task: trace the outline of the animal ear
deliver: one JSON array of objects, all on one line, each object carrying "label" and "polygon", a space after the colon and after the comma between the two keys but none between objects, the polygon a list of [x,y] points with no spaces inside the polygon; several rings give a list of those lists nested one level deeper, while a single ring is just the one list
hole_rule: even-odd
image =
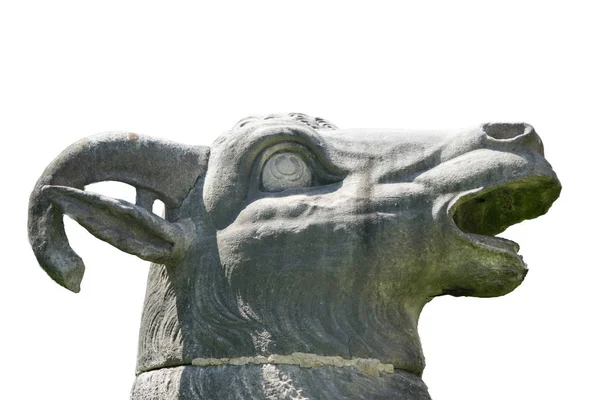
[{"label": "animal ear", "polygon": [[123,251],[137,256],[145,260],[160,263],[180,260],[185,254],[193,239],[194,225],[190,218],[174,223],[168,222],[143,208],[122,200],[63,186],[55,186],[49,185],[42,188],[42,194],[54,204],[60,212],[72,218],[98,238],[109,243]]},{"label": "animal ear", "polygon": [[[209,148],[202,146],[189,146],[129,133],[114,132],[94,136],[80,141],[70,146],[53,161],[42,174],[32,192],[29,203],[28,229],[30,244],[39,263],[52,279],[72,292],[78,292],[85,268],[84,263],[69,245],[62,219],[65,212],[96,236],[122,250],[150,261],[165,262],[176,260],[183,256],[192,236],[191,222],[168,222],[151,213],[152,204],[156,198],[162,200],[166,207],[173,209],[179,207],[206,170],[209,156]],[[134,186],[138,194],[136,205],[83,191],[86,185],[103,181],[120,181]]]}]

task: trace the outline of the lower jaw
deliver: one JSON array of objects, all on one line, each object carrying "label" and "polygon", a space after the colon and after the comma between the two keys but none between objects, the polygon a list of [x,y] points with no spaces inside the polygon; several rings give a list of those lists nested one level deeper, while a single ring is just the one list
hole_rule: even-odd
[{"label": "lower jaw", "polygon": [[508,239],[496,236],[489,236],[470,233],[466,235],[468,235],[471,240],[477,244],[482,245],[489,247],[501,249],[514,254],[521,258],[523,257],[518,254],[520,248],[519,244],[515,242]]}]

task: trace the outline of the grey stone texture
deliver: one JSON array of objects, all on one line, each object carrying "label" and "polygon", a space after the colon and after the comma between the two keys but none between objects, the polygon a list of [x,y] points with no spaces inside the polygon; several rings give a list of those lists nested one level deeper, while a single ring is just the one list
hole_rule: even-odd
[{"label": "grey stone texture", "polygon": [[[513,224],[545,214],[562,188],[549,163],[544,159],[542,142],[530,124],[493,123],[455,132],[418,132],[397,130],[341,129],[322,119],[297,113],[246,118],[208,147],[182,145],[129,133],[110,133],[87,138],[69,147],[45,169],[30,198],[29,233],[32,247],[41,266],[58,283],[77,293],[85,269],[82,261],[69,246],[61,218],[66,213],[100,239],[152,263],[140,330],[137,373],[131,399],[429,399],[426,387],[420,378],[425,364],[417,329],[421,309],[434,297],[444,295],[486,297],[502,296],[517,288],[528,271],[515,242],[494,236]],[[105,180],[122,181],[137,189],[136,204],[84,191],[85,185]],[[164,219],[152,213],[152,203],[158,198],[166,204]]]}]

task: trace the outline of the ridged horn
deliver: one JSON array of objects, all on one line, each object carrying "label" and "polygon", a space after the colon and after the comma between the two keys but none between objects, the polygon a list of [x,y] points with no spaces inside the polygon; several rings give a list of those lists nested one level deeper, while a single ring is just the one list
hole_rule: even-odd
[{"label": "ridged horn", "polygon": [[209,155],[209,148],[204,146],[189,146],[143,136],[131,133],[111,132],[90,137],[76,142],[61,153],[45,170],[36,184],[30,197],[28,225],[29,240],[38,262],[53,280],[73,292],[78,292],[85,268],[84,263],[69,245],[63,223],[63,212],[52,200],[52,196],[48,196],[48,186],[64,186],[82,190],[86,185],[103,181],[120,181],[134,186],[137,191],[137,205],[145,209],[150,209],[155,198],[164,202],[166,207],[173,208],[179,207],[199,177],[205,173]]}]

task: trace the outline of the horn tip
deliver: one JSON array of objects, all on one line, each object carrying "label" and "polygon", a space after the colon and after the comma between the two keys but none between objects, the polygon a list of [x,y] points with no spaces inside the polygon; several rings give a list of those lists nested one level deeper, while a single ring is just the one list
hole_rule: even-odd
[{"label": "horn tip", "polygon": [[59,284],[64,287],[70,291],[74,293],[79,293],[81,289],[80,285],[81,283],[81,278],[83,277],[68,277],[68,279],[61,283]]},{"label": "horn tip", "polygon": [[63,259],[56,262],[58,260],[51,260],[50,264],[46,262],[40,262],[40,264],[49,276],[59,285],[74,293],[79,293],[81,289],[80,285],[85,271],[85,267],[82,260],[77,256],[75,254],[76,260],[67,260]]}]

